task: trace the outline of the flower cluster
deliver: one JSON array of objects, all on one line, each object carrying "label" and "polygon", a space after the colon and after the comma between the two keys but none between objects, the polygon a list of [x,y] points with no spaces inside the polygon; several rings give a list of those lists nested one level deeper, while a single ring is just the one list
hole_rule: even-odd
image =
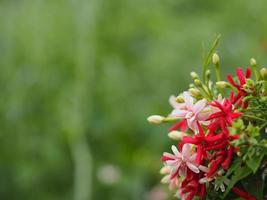
[{"label": "flower cluster", "polygon": [[[265,129],[267,124],[267,99],[266,95],[267,91],[267,71],[264,67],[258,72],[256,68],[257,66],[255,59],[251,59],[251,66],[242,71],[241,67],[236,69],[236,76],[227,75],[227,81],[221,81],[219,57],[217,53],[212,53],[207,56],[207,61],[211,60],[204,68],[202,81],[197,73],[193,72],[191,74],[193,81],[188,90],[183,92],[176,97],[171,95],[169,102],[173,109],[166,117],[159,115],[153,115],[147,118],[150,123],[159,124],[166,122],[174,123],[169,129],[168,137],[178,142],[171,146],[172,153],[163,152],[162,160],[165,166],[160,170],[163,175],[162,182],[169,184],[169,188],[175,191],[175,196],[181,199],[190,200],[197,197],[201,199],[228,199],[241,198],[250,200],[259,199],[264,199],[265,189],[265,175],[267,170],[265,159],[267,144]],[[208,68],[209,65],[214,65],[217,81],[213,84],[210,77],[210,72]],[[246,186],[250,184],[251,188],[262,187],[261,191],[253,190]],[[256,180],[263,185],[257,186],[252,184]],[[255,80],[251,79],[253,69]]]}]

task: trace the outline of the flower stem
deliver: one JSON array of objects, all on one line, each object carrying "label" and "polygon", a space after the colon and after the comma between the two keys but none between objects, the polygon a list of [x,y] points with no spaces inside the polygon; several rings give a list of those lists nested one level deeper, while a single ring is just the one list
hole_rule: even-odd
[{"label": "flower stem", "polygon": [[258,117],[256,116],[246,114],[244,115],[243,116],[243,117],[247,117],[248,118],[262,121],[266,122],[266,120]]}]

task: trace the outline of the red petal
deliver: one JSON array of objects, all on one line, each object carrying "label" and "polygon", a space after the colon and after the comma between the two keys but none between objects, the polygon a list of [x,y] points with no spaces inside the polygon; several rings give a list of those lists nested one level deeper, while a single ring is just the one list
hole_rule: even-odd
[{"label": "red petal", "polygon": [[240,85],[244,85],[246,81],[245,76],[242,69],[241,68],[237,68],[236,73],[237,76],[239,80],[240,84]]},{"label": "red petal", "polygon": [[245,76],[246,78],[250,78],[251,74],[251,69],[248,67],[246,70],[246,75]]}]

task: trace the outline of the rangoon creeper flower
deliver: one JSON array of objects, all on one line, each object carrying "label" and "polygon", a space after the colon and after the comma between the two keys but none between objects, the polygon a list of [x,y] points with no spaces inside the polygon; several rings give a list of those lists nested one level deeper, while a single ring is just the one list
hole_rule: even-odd
[{"label": "rangoon creeper flower", "polygon": [[170,103],[174,109],[169,116],[171,117],[178,118],[186,119],[188,127],[193,130],[196,130],[197,126],[197,122],[199,122],[202,124],[207,124],[206,120],[211,113],[210,114],[209,109],[211,111],[207,106],[206,108],[207,102],[205,99],[203,99],[199,101],[194,104],[194,98],[190,96],[189,92],[185,92],[183,93],[184,103],[177,103],[172,96],[171,98],[170,96]]},{"label": "rangoon creeper flower", "polygon": [[182,150],[182,152],[179,152],[176,146],[172,145],[172,148],[173,154],[172,154],[165,152],[163,155],[162,160],[165,161],[165,165],[170,167],[171,171],[170,170],[171,179],[177,177],[178,175],[182,176],[186,176],[187,168],[188,168],[195,173],[199,173],[200,171],[198,167],[195,163],[196,158],[197,154],[196,153],[192,153],[191,145],[189,144],[184,144]]}]

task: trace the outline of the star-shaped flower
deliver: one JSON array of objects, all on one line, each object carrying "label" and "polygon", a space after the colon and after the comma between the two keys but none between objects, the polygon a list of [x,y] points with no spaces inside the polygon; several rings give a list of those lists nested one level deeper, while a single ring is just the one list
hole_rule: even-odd
[{"label": "star-shaped flower", "polygon": [[174,109],[171,113],[170,117],[182,118],[187,120],[187,124],[190,129],[195,130],[197,127],[197,122],[203,123],[207,123],[207,121],[205,121],[208,117],[210,113],[206,108],[207,102],[205,99],[203,99],[199,101],[194,104],[194,98],[190,96],[189,92],[184,92],[183,95],[184,103],[178,103],[174,101],[172,97],[171,96],[170,102]]},{"label": "star-shaped flower", "polygon": [[196,153],[194,153],[193,154],[192,149],[190,144],[184,144],[181,152],[180,153],[176,146],[173,145],[172,148],[173,154],[164,152],[166,153],[163,154],[162,160],[165,161],[165,165],[169,166],[171,169],[171,173],[170,171],[171,178],[173,178],[179,175],[182,176],[186,176],[187,170],[188,168],[195,173],[199,173],[200,171],[198,167],[195,162],[196,158]]}]

